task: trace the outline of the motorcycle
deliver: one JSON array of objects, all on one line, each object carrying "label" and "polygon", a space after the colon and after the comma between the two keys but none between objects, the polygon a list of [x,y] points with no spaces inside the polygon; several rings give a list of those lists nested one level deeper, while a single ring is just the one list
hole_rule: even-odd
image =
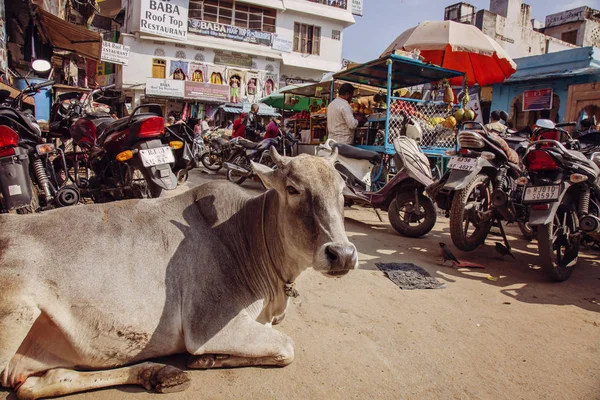
[{"label": "motorcycle", "polygon": [[41,134],[41,130],[32,114],[22,111],[22,102],[23,98],[36,92],[41,88],[54,85],[53,80],[44,83],[28,85],[18,96],[14,101],[9,101],[10,92],[5,90],[0,91],[0,155],[0,212],[31,213],[56,207],[64,207],[78,204],[80,196],[78,190],[70,185],[60,183],[54,174],[53,161],[66,166],[64,153],[52,143],[46,143]]},{"label": "motorcycle", "polygon": [[537,228],[538,246],[541,266],[553,281],[563,281],[568,279],[577,263],[580,243],[588,241],[596,244],[600,238],[600,188],[598,180],[600,173],[600,153],[593,153],[591,160],[578,150],[579,144],[577,140],[569,139],[564,143],[550,139],[540,139],[531,144],[525,157],[524,162],[529,173],[529,179],[524,183],[523,204],[529,207],[529,224]]},{"label": "motorcycle", "polygon": [[[116,120],[105,112],[87,112],[95,95],[107,88],[100,88],[93,91],[83,103],[72,101],[64,118],[69,118],[71,122],[67,138],[73,138],[74,150],[66,153],[67,169],[61,169],[60,165],[56,166],[56,172],[64,180],[72,180],[84,196],[92,197],[96,201],[104,201],[106,195],[115,199],[136,198],[155,198],[160,196],[164,190],[171,190],[177,187],[177,181],[169,165],[175,162],[172,147],[163,145],[161,141],[164,135],[164,121],[161,106],[152,104],[142,105],[134,109],[130,116]],[[146,108],[147,112],[140,112]]]},{"label": "motorcycle", "polygon": [[169,145],[173,149],[175,160],[172,168],[177,178],[178,185],[184,184],[187,180],[189,170],[197,167],[201,162],[202,157],[207,150],[204,140],[201,135],[195,135],[193,130],[184,124],[176,124],[165,128],[165,134],[162,140],[163,144]]},{"label": "motorcycle", "polygon": [[232,155],[236,138],[232,139],[232,142],[227,140],[222,137],[215,134],[210,134],[205,137],[206,149],[201,156],[201,162],[204,167],[205,168],[210,171],[217,172],[222,168],[224,163],[232,159]]},{"label": "motorcycle", "polygon": [[279,150],[281,154],[291,154],[292,147],[297,141],[290,135],[285,133],[285,136],[279,136],[275,138],[264,139],[258,143],[241,138],[235,138],[229,143],[234,146],[230,158],[231,161],[226,162],[222,165],[227,169],[227,179],[232,182],[240,185],[248,178],[257,178],[255,173],[251,166],[251,161],[265,165],[272,168],[276,167],[270,156],[270,149],[272,145]]},{"label": "motorcycle", "polygon": [[527,224],[527,209],[518,202],[522,188],[516,183],[525,173],[519,165],[519,157],[500,136],[486,130],[484,126],[476,122],[463,123],[457,138],[459,150],[447,152],[452,156],[448,164],[449,170],[440,181],[428,188],[428,193],[435,199],[438,206],[446,211],[446,215],[450,217],[450,230],[452,240],[456,247],[464,251],[471,251],[483,244],[493,226],[498,226],[506,247],[510,252],[510,246],[507,241],[502,222],[517,223],[523,234],[527,237],[533,236],[533,231]]},{"label": "motorcycle", "polygon": [[405,136],[400,136],[393,141],[396,152],[393,159],[397,172],[380,190],[374,191],[371,176],[375,165],[381,166],[382,158],[379,153],[361,149],[348,145],[336,143],[331,138],[317,148],[317,156],[327,157],[337,150],[338,156],[335,167],[345,181],[344,197],[345,205],[350,206],[354,204],[374,208],[381,221],[377,208],[388,212],[388,218],[393,228],[403,236],[412,237],[420,237],[431,231],[435,224],[437,217],[435,207],[431,199],[424,194],[425,188],[433,183],[430,164],[427,158],[421,150],[416,140]]}]

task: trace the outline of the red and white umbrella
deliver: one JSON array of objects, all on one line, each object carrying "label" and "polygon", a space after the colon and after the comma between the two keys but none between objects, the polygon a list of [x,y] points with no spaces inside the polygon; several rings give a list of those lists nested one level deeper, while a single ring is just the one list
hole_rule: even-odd
[{"label": "red and white umbrella", "polygon": [[[478,84],[482,86],[502,82],[516,72],[517,65],[500,45],[473,25],[464,24],[451,21],[426,21],[405,31],[395,40],[388,47],[381,56],[387,55],[397,50],[411,51],[418,49],[426,61],[442,67],[466,73],[469,85]],[[461,83],[460,78],[456,78],[451,82],[456,85]]]}]

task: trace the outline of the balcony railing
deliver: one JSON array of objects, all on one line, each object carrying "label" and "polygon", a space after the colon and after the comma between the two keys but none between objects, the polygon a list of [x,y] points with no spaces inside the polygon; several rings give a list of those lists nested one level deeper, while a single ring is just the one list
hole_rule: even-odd
[{"label": "balcony railing", "polygon": [[326,5],[343,9],[347,9],[347,0],[307,0],[311,2],[312,2]]}]

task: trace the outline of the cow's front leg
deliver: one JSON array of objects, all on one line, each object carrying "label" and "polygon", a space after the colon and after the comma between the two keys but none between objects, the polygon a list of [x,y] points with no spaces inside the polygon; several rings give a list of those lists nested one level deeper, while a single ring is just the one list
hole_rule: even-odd
[{"label": "cow's front leg", "polygon": [[226,326],[203,346],[191,352],[188,344],[188,350],[191,354],[187,364],[189,368],[202,369],[228,367],[261,366],[286,366],[294,360],[294,345],[292,339],[280,332],[259,323],[246,316],[238,316]]}]

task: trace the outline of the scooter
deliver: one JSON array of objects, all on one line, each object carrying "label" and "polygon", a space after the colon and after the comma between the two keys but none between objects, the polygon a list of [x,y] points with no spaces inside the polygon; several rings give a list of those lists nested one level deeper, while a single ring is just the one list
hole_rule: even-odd
[{"label": "scooter", "polygon": [[345,206],[357,205],[387,211],[389,220],[393,228],[403,236],[412,237],[420,237],[431,231],[437,219],[435,207],[431,199],[424,194],[425,188],[433,183],[430,165],[428,160],[415,140],[405,136],[400,136],[393,141],[396,154],[392,157],[397,170],[395,175],[378,191],[372,191],[371,175],[375,165],[381,165],[382,159],[380,153],[361,149],[348,145],[338,143],[331,139],[317,148],[317,156],[325,157],[330,155],[337,150],[338,156],[335,167],[346,182],[344,193]]}]

